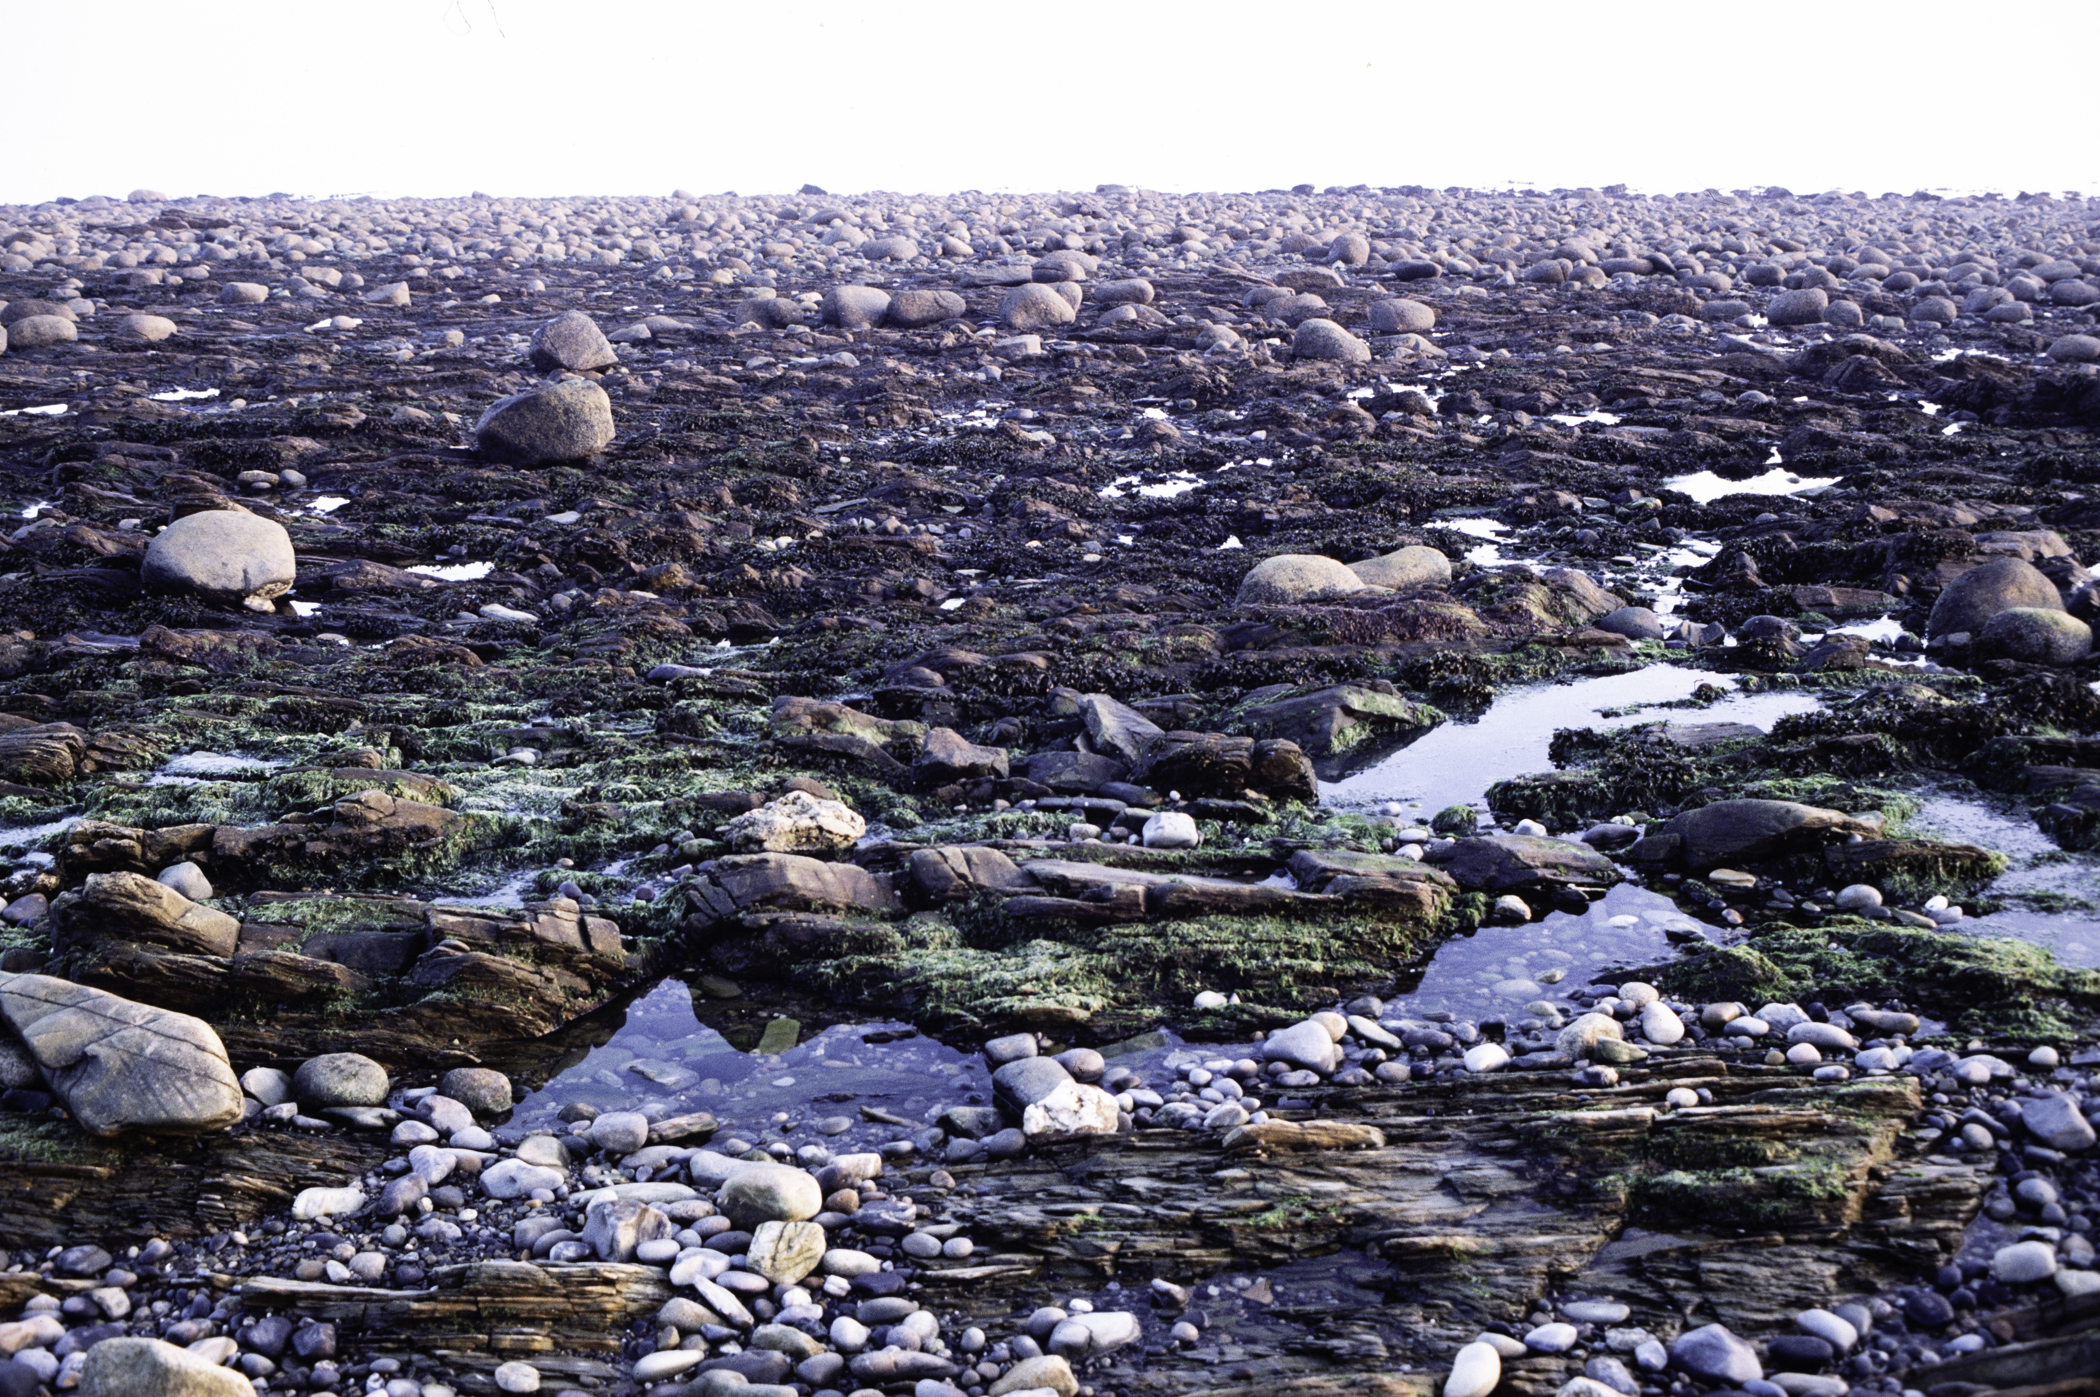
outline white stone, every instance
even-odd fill
[[[1562,1353],[1573,1347],[1579,1338],[1579,1331],[1575,1325],[1557,1321],[1536,1327],[1526,1334],[1523,1340],[1527,1348],[1535,1352],[1552,1353]]]
[[[1183,849],[1200,847],[1201,834],[1193,818],[1185,813],[1174,811],[1161,811],[1147,818],[1142,830],[1143,843],[1147,848]]]
[[[1858,1329],[1847,1320],[1826,1309],[1812,1308],[1795,1315],[1795,1322],[1803,1333],[1826,1340],[1841,1354],[1853,1348],[1859,1341]]]
[[[1456,1355],[1443,1388],[1443,1397],[1487,1397],[1500,1382],[1502,1370],[1502,1355],[1489,1343],[1476,1341],[1461,1348]]]
[[[635,1362],[633,1376],[636,1382],[646,1384],[666,1380],[689,1370],[705,1360],[706,1355],[696,1350],[672,1349],[648,1354]]]
[[[1032,1138],[1058,1138],[1115,1133],[1118,1122],[1118,1109],[1114,1097],[1100,1087],[1067,1081],[1057,1086],[1046,1096],[1024,1109],[1022,1124],[1024,1134]]]
[[[1641,1035],[1648,1041],[1659,1046],[1670,1046],[1682,1041],[1687,1030],[1680,1017],[1666,1005],[1659,1002],[1650,1002],[1640,1012]]]
[[[534,1366],[520,1361],[510,1361],[497,1366],[493,1375],[497,1387],[506,1393],[523,1394],[537,1392],[541,1384],[541,1374]]]
[[[355,1212],[365,1206],[366,1196],[361,1189],[354,1187],[313,1187],[302,1190],[294,1199],[291,1212],[294,1219],[302,1221]]]
[[[1991,1273],[1995,1279],[2008,1284],[2024,1284],[2047,1279],[2057,1272],[2057,1261],[2054,1248],[2045,1241],[2031,1240],[2011,1244],[2000,1248],[1994,1253],[1991,1263]]]
[[[1484,1073],[1496,1071],[1506,1066],[1510,1061],[1510,1055],[1501,1045],[1493,1043],[1482,1043],[1467,1050],[1463,1058],[1463,1063],[1467,1071],[1474,1073]]]

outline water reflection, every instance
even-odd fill
[[[1447,722],[1363,772],[1322,786],[1323,803],[1345,807],[1385,801],[1418,804],[1424,817],[1455,803],[1480,803],[1489,785],[1511,776],[1550,769],[1548,749],[1556,728],[1623,726],[1659,717],[1651,714],[1609,724],[1601,721],[1600,710],[1685,699],[1702,685],[1732,688],[1732,678],[1667,664],[1658,664],[1620,674],[1507,691],[1475,723]],[[1803,691],[1783,690],[1732,696],[1682,718],[1686,723],[1735,722],[1766,728],[1783,715],[1815,709],[1819,701]]]

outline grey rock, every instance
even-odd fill
[[[632,1199],[601,1199],[589,1207],[581,1239],[602,1262],[633,1263],[640,1243],[672,1236],[676,1228],[665,1213],[646,1202]]]
[[[717,1203],[736,1226],[748,1230],[765,1221],[806,1221],[815,1217],[822,1207],[822,1191],[816,1179],[806,1171],[786,1165],[753,1164],[737,1170],[719,1190]]]
[[[2077,1101],[2065,1094],[2052,1092],[2020,1103],[2020,1117],[2022,1126],[2040,1142],[2052,1149],[2074,1152],[2091,1148],[2096,1142],[2096,1128],[2083,1114]]]
[[[1683,1371],[1712,1382],[1738,1387],[1746,1382],[1763,1380],[1763,1368],[1751,1346],[1721,1324],[1709,1324],[1681,1334],[1669,1347],[1670,1362]]]
[[[191,1135],[228,1126],[242,1118],[242,1093],[217,1034],[203,1021],[42,974],[17,974],[0,977],[0,1020],[29,1053],[44,1079],[84,1130],[107,1137],[127,1130]]]
[[[1352,569],[1331,558],[1308,554],[1280,554],[1260,561],[1244,576],[1236,595],[1236,605],[1291,604],[1311,602],[1352,595],[1363,590],[1364,582]]]
[[[189,514],[173,522],[150,542],[141,566],[141,579],[150,586],[193,592],[217,601],[270,600],[289,591],[296,577],[297,563],[290,536],[282,525],[254,514],[231,510],[210,510]]]
[[[79,1397],[255,1397],[250,1380],[233,1368],[221,1366],[204,1357],[162,1340],[139,1337],[114,1337],[94,1344],[87,1351],[77,1390]]]
[[[820,320],[827,325],[849,330],[866,330],[882,323],[891,305],[891,296],[880,288],[856,285],[834,287],[824,295],[820,308]]]
[[[614,1156],[623,1156],[641,1149],[647,1140],[649,1125],[647,1117],[641,1112],[604,1112],[593,1119],[589,1128],[591,1141],[599,1148]]]
[[[1597,629],[1636,640],[1658,641],[1664,639],[1665,631],[1661,620],[1651,608],[1635,606],[1617,608],[1594,623]]]
[[[1759,862],[1815,849],[1853,834],[1878,835],[1879,828],[1843,813],[1788,801],[1740,799],[1717,801],[1649,828],[1649,833],[1625,855],[1632,862],[1661,862],[1679,858],[1695,870],[1727,863]]]
[[[213,895],[212,885],[199,866],[190,860],[168,866],[155,876],[155,881],[175,891],[193,902],[208,899]]]
[[[1408,298],[1392,298],[1371,302],[1367,313],[1370,326],[1375,332],[1385,334],[1409,332],[1425,333],[1435,326],[1436,314],[1433,308],[1422,302]]]
[[[2015,557],[1998,557],[1961,573],[1943,589],[1931,609],[1926,632],[1931,637],[1960,633],[1979,634],[1999,612],[2020,608],[2063,611],[2063,601],[2052,581],[2030,563]]]
[[[949,727],[936,727],[928,732],[920,751],[912,765],[914,775],[932,784],[984,778],[1006,779],[1009,774],[1008,754],[1004,748],[973,744]]]
[[[1766,318],[1772,326],[1796,326],[1820,323],[1830,303],[1828,293],[1821,288],[1809,287],[1798,290],[1783,292],[1771,300],[1766,309]]]
[[[1291,347],[1293,358],[1354,363],[1369,362],[1372,357],[1370,347],[1362,340],[1332,320],[1317,317],[1301,321],[1294,330]]]
[[[595,321],[583,311],[570,309],[536,329],[530,343],[529,357],[533,367],[543,373],[565,370],[583,372],[608,368],[618,362],[618,354]]]
[[[1272,1033],[1262,1044],[1263,1061],[1282,1062],[1294,1067],[1329,1075],[1340,1067],[1343,1050],[1325,1024],[1316,1019],[1309,1019]]]
[[[615,432],[610,398],[596,382],[574,378],[506,397],[491,405],[477,422],[473,432],[478,450],[493,459],[513,465],[525,466],[581,460],[604,450],[612,442]]]
[[[490,1068],[468,1067],[451,1069],[439,1081],[439,1094],[461,1103],[478,1117],[499,1116],[509,1111],[513,1103],[512,1084],[505,1074]]]
[[[313,1108],[384,1105],[390,1088],[390,1080],[384,1067],[369,1057],[354,1053],[337,1053],[317,1056],[302,1063],[293,1077],[293,1095],[304,1107]]]
[[[1414,545],[1349,565],[1348,569],[1362,584],[1404,591],[1425,588],[1441,588],[1449,585],[1452,575],[1450,560],[1438,549],[1420,545]]]
[[[995,1099],[1014,1117],[1019,1118],[1027,1107],[1043,1099],[1059,1087],[1072,1082],[1071,1074],[1055,1059],[1037,1056],[1015,1060],[1000,1067],[992,1075]]]
[[[1988,653],[2028,663],[2058,666],[2076,664],[2092,651],[2093,631],[2087,622],[2058,609],[2035,607],[2016,607],[1998,612],[1986,622],[1977,640]]]
[[[1021,333],[1072,324],[1076,318],[1076,307],[1051,284],[1032,282],[1009,290],[1000,300],[998,314],[1001,325],[1011,332]]]
[[[967,314],[967,304],[962,296],[951,290],[909,289],[897,292],[892,296],[883,321],[890,328],[912,329],[924,327],[963,317]]]
[[[1033,1033],[1022,1032],[991,1039],[985,1043],[983,1051],[987,1062],[994,1070],[1008,1063],[1038,1056],[1038,1041]]]

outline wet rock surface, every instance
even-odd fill
[[[2100,660],[2093,655],[2096,211],[2086,200],[1354,189],[1184,197],[1110,186],[1059,196],[372,201],[93,199],[0,211],[0,918],[0,1388],[30,1391],[534,1392],[1303,1393],[1968,1397],[2088,1378],[2100,1283],[2091,1239],[2100,1054]]]

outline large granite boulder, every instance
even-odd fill
[[[613,440],[614,426],[610,398],[598,383],[585,379],[571,379],[506,397],[488,407],[474,428],[475,443],[485,456],[521,467],[579,460],[603,451]]]
[[[141,579],[147,586],[194,593],[212,600],[253,603],[256,610],[272,610],[268,603],[292,589],[298,565],[288,531],[280,524],[243,510],[205,510],[178,518],[151,541],[141,564]]]
[[[242,1091],[218,1035],[203,1021],[46,975],[18,974],[0,977],[0,1023],[24,1045],[45,1080],[84,1130],[107,1137],[129,1130],[154,1133],[193,1134],[224,1128],[242,1118]]]

